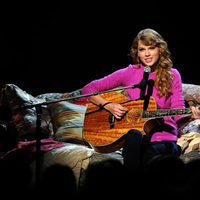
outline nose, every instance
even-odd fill
[[[149,56],[150,54],[149,50],[146,50],[145,52],[145,56]]]

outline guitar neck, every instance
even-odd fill
[[[155,110],[143,111],[142,116],[142,118],[158,118],[166,116],[171,116],[184,115],[188,115],[192,113],[191,109],[189,108],[185,108],[181,109],[161,109]]]

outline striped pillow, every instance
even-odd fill
[[[70,142],[80,143],[84,143],[82,129],[83,131],[83,126],[84,118],[86,110],[86,106],[82,105],[79,105],[65,101],[60,102],[51,104],[48,105],[48,109],[50,113],[52,124],[53,126],[54,136],[56,140]]]

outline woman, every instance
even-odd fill
[[[109,75],[97,80],[95,80],[83,87],[82,93],[86,94],[95,92],[104,91],[121,86],[124,87],[138,84],[142,82],[145,66],[152,68],[147,80],[153,80],[154,83],[151,96],[153,96],[159,109],[168,109],[185,108],[184,99],[182,95],[182,82],[180,74],[177,69],[173,68],[173,65],[167,43],[159,33],[154,30],[147,28],[139,32],[133,41],[130,51],[130,56],[132,57],[133,63],[125,67],[114,72]],[[138,130],[130,130],[125,136],[125,141],[122,152],[124,160],[124,165],[130,169],[138,169],[141,165],[141,163],[146,163],[154,157],[158,155],[164,155],[168,154],[173,155],[178,155],[181,153],[180,148],[176,143],[178,136],[178,120],[184,116],[176,116],[174,117],[163,117],[162,124],[156,127],[151,133],[151,137],[147,139],[147,137]],[[88,98],[91,102],[102,107],[112,114],[116,119],[120,119],[125,115],[128,110],[125,106],[115,102],[109,102],[100,95],[95,95]],[[139,99],[141,94],[141,89],[136,87],[137,88],[129,88],[125,90],[129,98],[133,100]],[[147,91],[145,91],[145,95],[147,95]]]

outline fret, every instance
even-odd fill
[[[181,115],[185,115],[183,114],[187,115],[192,113],[190,109],[191,108],[183,108],[179,109],[161,109],[155,110],[143,111],[142,116],[142,118],[157,118],[167,116],[172,116]]]

